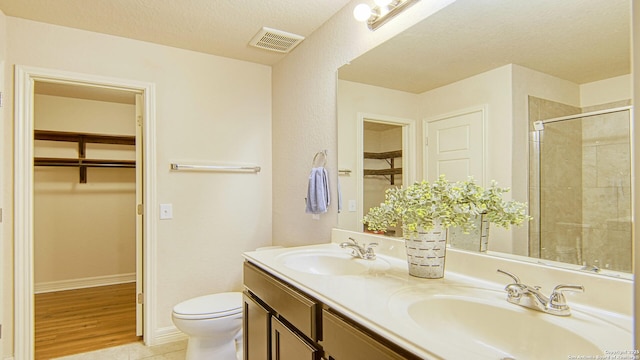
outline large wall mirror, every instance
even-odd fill
[[[632,82],[630,54],[631,0],[459,0],[338,69],[338,139],[339,177],[344,207],[338,215],[338,227],[349,230],[365,231],[361,220],[373,201],[381,201],[383,189],[423,179],[431,180],[444,172],[451,181],[471,174],[479,184],[488,185],[494,179],[500,186],[512,188],[507,197],[529,203],[529,212],[535,218],[524,226],[507,230],[491,227],[488,254],[531,259],[540,262],[621,276],[632,271],[632,211],[630,141]],[[460,168],[449,164],[466,164]]]

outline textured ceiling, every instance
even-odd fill
[[[242,60],[269,65],[276,63],[286,55],[252,47],[247,44],[263,26],[307,37],[349,2],[349,0],[131,0],[0,0],[0,8],[5,15],[129,38]]]
[[[353,61],[340,69],[339,75],[342,79],[415,93],[420,93],[511,63],[516,64],[580,84],[630,73],[630,38],[631,0],[459,0],[418,24]]]
[[[630,73],[630,0],[458,0],[452,4],[408,30],[351,62],[340,70],[340,78],[410,92],[421,93],[503,65],[513,63],[556,76],[579,84]],[[45,0],[0,0],[0,8],[6,15],[135,39],[268,65],[274,64],[286,55],[251,47],[247,43],[264,26],[285,31],[306,37],[347,4],[348,0]]]

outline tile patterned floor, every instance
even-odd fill
[[[186,350],[187,340],[166,344],[149,347],[145,346],[142,342],[138,342],[85,353],[57,358],[54,360],[184,360],[186,355]]]

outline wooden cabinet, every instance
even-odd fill
[[[244,323],[243,328],[244,360],[402,360],[416,360],[420,358],[387,341],[327,307],[293,286],[271,275],[249,262],[244,262]]]
[[[265,272],[249,262],[244,263],[245,304],[243,336],[244,336],[244,360],[319,360],[321,353],[320,348],[317,344],[319,333],[319,303],[315,300],[298,290]]]

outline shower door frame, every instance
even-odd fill
[[[535,248],[539,254],[528,254],[531,256],[542,259],[541,255],[542,251],[541,245],[541,232],[542,228],[541,221],[541,158],[541,141],[543,137],[544,125],[552,123],[614,113],[626,111],[629,111],[629,132],[630,154],[630,175],[631,179],[635,179],[634,157],[634,147],[632,139],[632,135],[634,132],[634,110],[632,105],[612,108],[552,118],[533,122],[534,130],[530,132],[534,151],[533,158],[535,162],[533,166],[537,175],[534,178],[537,183],[532,185],[537,189],[535,203],[538,205],[530,215],[534,217],[536,229],[536,237],[532,238],[529,232],[529,249],[532,249],[531,242],[535,241]],[[635,216],[635,208],[632,200],[630,212],[632,220]],[[635,195],[635,191],[632,180],[631,185],[631,199],[633,200]],[[632,225],[632,237],[631,241],[633,242],[633,231],[634,227]]]

